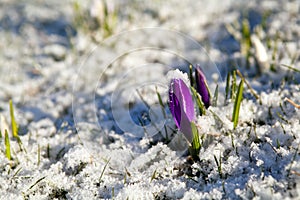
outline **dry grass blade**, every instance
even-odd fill
[[[32,189],[32,188],[44,179],[47,177],[45,176],[37,180],[34,184],[30,186],[28,190]]]
[[[110,161],[111,158],[109,158],[106,162],[101,173],[101,174],[99,178],[99,183],[101,183],[102,179],[103,176],[107,166]]]
[[[300,105],[295,103],[295,102],[290,99],[286,97],[284,100],[284,101],[288,101],[288,102],[298,109],[300,109]]]
[[[248,82],[244,77],[240,71],[238,69],[237,71],[238,77],[239,75],[241,79],[243,79],[251,93],[258,101],[259,99],[259,102],[262,106],[261,98],[260,97],[254,90]]]

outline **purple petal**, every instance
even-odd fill
[[[208,108],[210,105],[210,97],[209,92],[206,86],[206,79],[204,74],[199,66],[198,67],[197,65],[195,74],[196,82],[196,89],[198,93],[199,93],[206,108]]]
[[[195,118],[194,106],[192,98],[190,91],[188,87],[183,80],[177,78],[171,80],[169,92],[169,107],[176,125],[184,134],[187,139],[191,142],[192,142],[193,136],[191,130],[191,121],[195,121],[196,116]]]

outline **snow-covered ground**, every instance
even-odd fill
[[[300,68],[300,1],[294,1],[224,1],[212,0],[198,1],[194,0],[150,1],[108,1],[106,16],[101,1],[70,0],[66,2],[56,0],[46,1],[35,1],[1,0],[0,5],[0,125],[2,136],[0,140],[0,199],[198,199],[300,199],[300,114],[297,108],[284,99],[288,98],[300,104],[300,73],[287,67]],[[200,133],[204,136],[203,145],[200,152],[200,161],[192,161],[188,155],[187,143],[182,133],[178,132],[167,105],[167,96],[170,72],[176,68],[188,73],[189,64],[201,64],[212,92],[219,86],[218,103],[207,110],[206,114],[197,118]],[[238,126],[235,130],[231,121],[234,102],[225,101],[226,73],[235,68],[239,69],[260,99],[255,98],[252,91],[245,85]],[[9,129],[12,159],[7,159],[3,130],[10,125],[9,99],[12,99],[22,145],[13,137]],[[249,50],[251,54],[248,65],[243,51],[246,32],[241,27],[249,22],[252,45]],[[161,96],[166,108],[160,106],[157,91]],[[99,21],[103,26],[96,27]]]

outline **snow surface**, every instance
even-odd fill
[[[45,2],[36,0],[25,1],[3,0],[0,4],[0,106],[2,137],[0,141],[0,199],[236,199],[299,199],[300,193],[300,120],[300,111],[285,100],[286,97],[300,104],[299,75],[281,64],[289,65],[299,69],[300,41],[299,1],[224,1],[213,0],[197,1],[193,0],[183,1],[109,1],[109,10],[119,7],[118,20],[112,36],[104,40],[95,32],[87,32],[84,27],[77,27],[73,21],[77,13],[73,10],[76,1],[83,14],[93,16],[101,4],[97,1],[71,0],[66,2],[55,0]],[[197,123],[203,143],[200,153],[200,161],[194,162],[188,157],[187,143],[182,133],[177,130],[167,106],[162,109],[157,96],[157,91],[161,94],[163,102],[167,105],[168,73],[175,68],[187,73],[189,64],[201,64],[212,93],[219,86],[218,104],[209,108],[205,116],[197,116]],[[233,130],[232,116],[233,102],[225,101],[226,73],[236,65],[262,101],[257,100],[246,85],[237,129]],[[250,60],[250,68],[246,68],[245,58],[240,51],[240,44],[226,29],[227,24],[239,24],[248,12],[254,43],[251,53],[257,58]],[[12,161],[5,157],[4,129],[10,126],[9,99],[13,100],[16,120],[19,125],[20,144],[10,134]],[[266,15],[266,29],[255,28]],[[274,64],[276,72],[272,72],[267,66]],[[219,172],[215,157],[222,166]]]

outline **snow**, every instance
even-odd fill
[[[300,199],[300,159],[299,155],[300,133],[300,111],[284,99],[289,98],[299,104],[299,73],[280,65],[284,64],[299,69],[300,29],[298,15],[300,1],[255,1],[247,3],[240,1],[181,1],[177,0],[148,2],[144,1],[111,1],[110,9],[119,8],[118,19],[113,35],[103,40],[101,33],[75,25],[73,21],[76,14],[93,12],[92,18],[96,17],[94,9],[101,9],[100,0],[78,2],[82,11],[74,12],[74,1],[63,2],[56,0],[45,2],[34,0],[24,2],[15,0],[0,2],[0,128],[2,135],[0,139],[0,199],[194,199]],[[199,153],[200,161],[192,161],[188,154],[188,143],[181,132],[177,130],[167,105],[170,78],[181,78],[188,84],[189,64],[199,64],[203,69],[212,93],[218,83],[220,89],[217,106],[211,106],[203,116],[198,115],[196,121],[203,144]],[[234,102],[225,99],[226,73],[236,66],[260,97],[262,103],[254,97],[246,85],[240,111],[238,126],[233,130],[232,115]],[[245,58],[240,52],[240,43],[228,33],[225,25],[239,23],[247,11],[255,13],[249,16],[254,44],[250,51],[252,56],[249,68],[245,66]],[[11,135],[9,105],[10,98],[13,102],[16,120],[19,125],[21,144]],[[4,138],[4,129],[9,129],[12,160],[7,159]],[[253,27],[267,13],[266,29]],[[156,91],[160,93],[165,106],[161,108]],[[215,157],[221,164],[221,175]],[[275,72],[269,69],[270,64],[274,64]],[[265,67],[259,74],[256,67]]]

